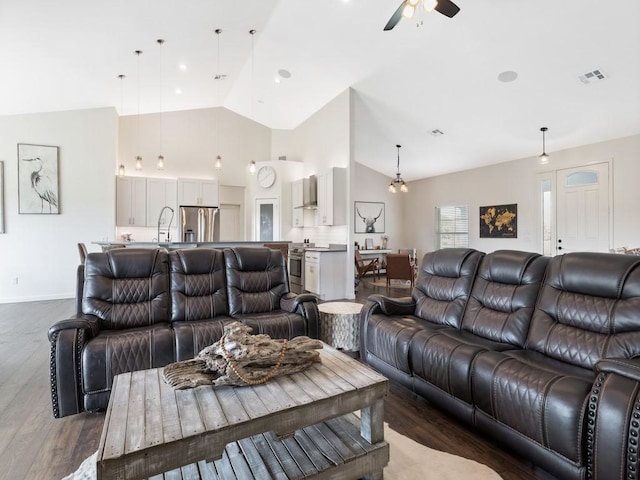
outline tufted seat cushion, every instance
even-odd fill
[[[386,305],[390,300],[382,299],[378,302],[369,302],[362,310],[361,337],[366,348],[361,349],[361,354],[366,361],[386,375],[408,386],[413,386],[410,346],[415,335],[425,333],[431,334],[446,327],[459,327],[478,266],[484,254],[472,249],[446,249],[425,254],[412,295],[413,300],[410,313],[407,306]],[[406,315],[402,313],[387,315],[382,312],[386,311],[406,311]]]
[[[226,281],[225,277],[223,252],[217,249],[200,247],[201,248],[172,251],[169,255],[170,266],[172,321],[175,336],[176,360],[181,361],[193,358],[205,347],[214,343],[222,337],[224,324],[232,320],[228,315]]]
[[[236,247],[224,250],[229,314],[252,328],[254,334],[265,333],[274,338],[292,338],[296,336],[313,334],[308,329],[308,323],[298,310],[294,312],[287,312],[281,309],[281,299],[289,293],[288,275],[283,255],[280,250],[265,248]]]
[[[485,350],[500,351],[508,350],[518,346],[523,346],[541,282],[543,278],[548,259],[536,253],[503,250],[488,254],[482,260],[459,328],[424,329],[413,335],[409,348],[409,353],[414,379],[414,389],[419,393],[430,396],[435,401],[460,416],[465,416],[471,421],[473,413],[473,398],[471,388],[471,370],[476,356]],[[452,402],[451,397],[457,399]]]

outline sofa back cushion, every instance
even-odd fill
[[[602,358],[630,358],[640,355],[640,258],[635,256],[600,253],[577,252],[555,257],[551,259],[534,314],[525,347],[565,362],[591,369]]]
[[[479,264],[484,255],[483,253],[472,249],[450,248],[428,253],[424,255],[412,296],[416,303],[415,315],[422,318],[438,324],[448,325],[455,328],[460,328],[463,313],[471,290],[474,278]]]
[[[486,255],[480,264],[463,319],[461,328],[476,335],[501,343],[509,343],[522,348],[526,339],[539,290],[545,274],[548,258],[536,253],[518,251],[500,250]]]
[[[167,253],[158,249],[124,248],[98,253],[91,253],[87,256],[85,264],[85,275],[82,304],[82,313],[97,316],[101,321],[101,329],[124,329],[145,326],[169,321],[169,306],[170,302],[168,257]]]
[[[236,247],[224,250],[227,287],[227,293],[230,315],[268,312],[280,309],[280,300],[282,296],[289,292],[288,276],[282,252],[278,250],[262,247]]]
[[[206,319],[211,319],[217,316],[228,314],[226,285],[223,250],[210,248],[177,249],[169,254],[172,308],[171,321],[188,321]]]

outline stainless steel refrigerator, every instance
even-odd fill
[[[179,226],[179,234],[182,242],[215,242],[220,240],[220,216],[218,207],[186,206],[179,206],[180,217]]]

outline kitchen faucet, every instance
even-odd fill
[[[158,218],[157,229],[157,239],[159,244],[160,242],[160,233],[162,217],[165,210],[167,210],[167,209],[171,211],[171,216],[168,224],[167,231],[166,241],[170,243],[170,229],[174,214],[174,209],[168,206],[164,206],[161,211]]]

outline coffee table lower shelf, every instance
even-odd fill
[[[308,478],[321,479],[338,478],[357,479],[382,470],[389,462],[389,444],[385,441],[372,445],[360,436],[359,418],[350,414],[297,430],[292,436],[281,439],[271,432],[257,435],[228,444],[222,458],[213,462],[200,461],[150,478],[150,480],[190,479],[233,479],[264,478],[293,479]]]

